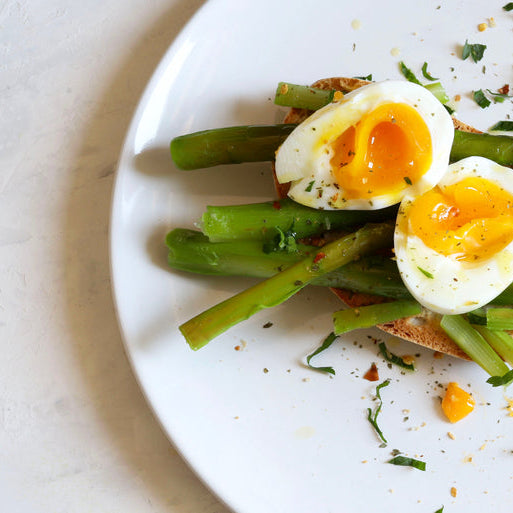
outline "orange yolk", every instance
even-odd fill
[[[344,190],[348,198],[365,198],[399,192],[420,179],[430,167],[432,162],[432,142],[429,130],[419,113],[411,106],[400,103],[387,103],[380,106],[362,117],[359,122],[342,133],[332,144],[333,156],[330,161],[332,169],[338,183]]]
[[[513,196],[496,184],[486,179],[478,177],[469,177],[457,183],[443,188],[435,187],[415,200],[411,206],[409,216],[410,228],[427,246],[445,256],[453,255],[457,260],[472,262],[486,259],[505,248],[513,239]]]
[[[450,421],[451,422],[457,422],[465,417],[474,410],[475,402],[471,394],[462,389],[456,382],[450,382],[445,395],[442,401],[442,410]]]

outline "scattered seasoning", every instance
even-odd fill
[[[368,371],[364,374],[363,378],[367,380],[372,382],[380,380],[379,379],[379,374],[378,369],[375,363],[372,363],[371,366]]]
[[[272,322],[268,322],[266,323],[265,323],[262,327],[266,329],[267,328],[269,328],[273,326],[273,323]]]
[[[367,408],[367,418],[368,420],[374,428],[377,434],[384,444],[388,443],[377,423],[377,418],[381,410],[383,404],[380,393],[381,389],[389,385],[391,380],[387,379],[376,387],[376,398],[378,399],[379,403],[373,414],[371,408]]]
[[[409,185],[412,185],[412,183],[411,179],[407,176],[403,177],[404,181]]]
[[[268,368],[263,368],[263,373],[266,374],[269,372]]]
[[[412,467],[419,470],[424,471],[426,470],[426,463],[422,461],[413,458],[402,456],[397,456],[386,462],[395,465]]]

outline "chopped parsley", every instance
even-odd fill
[[[315,180],[311,180],[313,181],[310,181],[308,185],[305,189],[305,192],[311,192],[314,184],[315,182]]]
[[[412,458],[399,455],[395,457],[388,461],[388,463],[395,465],[412,467],[422,471],[426,471],[426,463],[422,461]]]
[[[273,252],[284,251],[288,253],[293,253],[298,251],[296,239],[296,233],[293,228],[293,222],[288,230],[284,231],[280,227],[275,227],[276,235],[269,240],[264,243],[262,248],[264,253],[268,254]]]
[[[435,512],[436,513],[443,513],[444,507],[443,505],[442,507]]]
[[[387,361],[409,370],[416,370],[413,364],[406,363],[402,358],[394,354],[389,352],[384,342],[381,342],[378,346],[381,354],[385,359]]]
[[[502,376],[494,376],[490,377],[486,382],[490,384],[494,387],[496,387],[504,385],[508,385],[513,379],[513,369],[511,369]]]
[[[405,65],[403,61],[402,60],[399,64],[401,72],[406,79],[411,82],[420,85],[422,85],[413,72]]]
[[[417,269],[425,276],[430,279],[434,279],[434,278],[433,274],[426,270],[418,266],[417,265]]]
[[[481,44],[469,44],[467,39],[463,47],[462,54],[462,59],[465,60],[470,56],[475,63],[479,62],[483,58],[484,52],[488,46]]]
[[[422,67],[422,73],[425,79],[432,81],[438,80],[438,78],[435,78],[431,76],[427,70],[428,64],[429,63],[425,62],[424,63]]]
[[[508,11],[509,11],[513,10],[513,2],[510,2],[508,3],[503,6],[503,10]]]
[[[488,107],[491,103],[489,99],[486,96],[482,89],[478,90],[473,92],[473,98],[476,103],[483,109]]]
[[[371,81],[373,80],[372,76],[374,75],[370,74],[366,76],[359,76],[353,77],[356,79],[362,80]]]
[[[412,183],[411,179],[407,176],[403,177],[404,181],[409,185],[412,185]]]
[[[380,391],[383,387],[388,386],[391,380],[387,379],[376,387],[376,396],[379,401],[379,403],[373,414],[371,408],[367,408],[367,418],[368,420],[374,428],[377,434],[384,444],[388,443],[377,423],[377,418],[381,410],[383,402],[381,398]]]
[[[315,356],[322,352],[331,346],[338,337],[332,331],[325,339],[319,348],[318,348],[311,354],[306,358],[307,365],[311,368],[318,371],[327,372],[335,376],[335,370],[330,366],[320,367],[314,366],[310,364],[310,360]]]
[[[513,131],[513,121],[507,121],[503,120],[498,122],[490,128],[490,131]]]

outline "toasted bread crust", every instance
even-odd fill
[[[447,335],[440,326],[441,316],[432,312],[425,311],[420,315],[401,319],[389,323],[377,325],[378,328],[387,333],[431,349],[437,352],[447,354],[467,360],[471,360]],[[349,92],[371,82],[353,78],[335,77],[318,80],[311,86],[323,89],[333,89],[345,92]],[[386,302],[387,298],[358,293],[343,289],[331,289],[349,307],[355,307]],[[311,114],[310,110],[291,108],[284,120],[285,123],[299,123],[303,121]],[[281,184],[277,181],[275,173],[273,173],[278,194],[280,198],[286,198],[290,184]],[[478,133],[479,131],[472,127],[461,122],[453,117],[453,123],[456,129],[464,131]]]

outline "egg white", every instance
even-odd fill
[[[399,209],[394,239],[394,247],[400,274],[406,286],[417,301],[430,310],[442,314],[459,314],[468,312],[487,304],[502,292],[513,280],[513,242],[487,260],[472,262],[457,260],[451,256],[445,256],[426,246],[422,240],[411,232],[409,225],[409,214],[411,206],[415,199],[415,195],[408,195],[403,200]],[[441,188],[454,184],[467,177],[481,177],[494,182],[508,192],[513,195],[513,171],[490,160],[480,157],[469,157],[449,166],[448,171],[437,185]]]
[[[277,151],[275,169],[277,178],[280,183],[291,182],[289,197],[300,203],[314,208],[334,210],[339,209],[379,209],[400,202],[404,194],[419,194],[435,185],[446,171],[454,135],[452,119],[441,103],[424,87],[405,81],[385,81],[364,86],[345,95],[340,101],[327,105],[314,113],[294,130]],[[331,169],[330,160],[333,155],[331,144],[337,137],[360,120],[363,116],[385,103],[403,103],[415,108],[424,121],[430,133],[432,141],[432,165],[420,180],[399,192],[392,192],[371,198],[358,199],[345,199],[343,189],[338,185]],[[328,136],[328,144],[320,145],[318,141]]]

